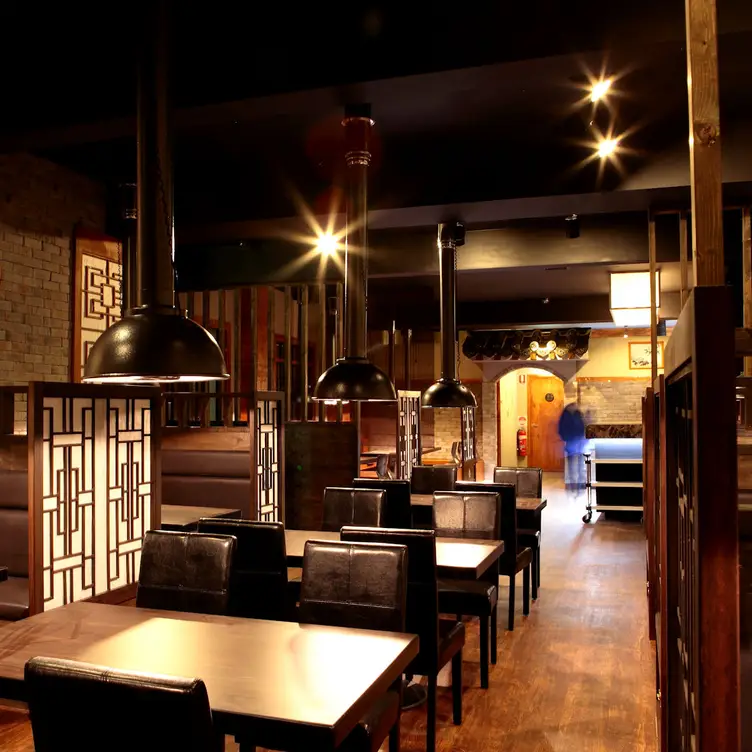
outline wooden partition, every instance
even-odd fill
[[[198,506],[214,506],[235,508],[236,504],[223,501],[221,487],[225,462],[212,463],[211,459],[227,453],[242,453],[245,457],[249,493],[238,503],[243,517],[265,521],[284,521],[285,487],[285,395],[280,392],[257,391],[246,393],[167,392],[163,396],[162,412],[165,424],[165,450],[171,453],[184,453],[179,457],[171,457],[170,474],[186,478],[201,477],[206,493]],[[189,465],[191,453],[200,453],[204,469],[199,476]],[[212,484],[207,478],[217,480],[218,495],[212,496]],[[213,464],[217,465],[216,475],[211,475]],[[170,497],[171,503],[179,503]]]
[[[665,385],[662,437],[661,529],[661,597],[659,645],[659,663],[665,670],[661,678],[663,751],[734,752],[739,749],[739,607],[736,440],[734,332],[731,292],[727,287],[697,287],[691,292],[666,348]]]
[[[30,613],[36,613],[83,599],[117,600],[132,597],[138,575],[142,540],[146,531],[160,526],[160,392],[156,388],[123,386],[32,382],[29,386],[28,448]]]
[[[286,453],[286,474],[285,525],[297,529],[320,529],[322,522],[324,489],[329,486],[351,486],[353,478],[358,476],[360,450],[357,423],[303,422],[291,422],[286,425],[285,447]]]

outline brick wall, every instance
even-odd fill
[[[66,381],[69,377],[71,322],[70,282],[73,228],[78,223],[103,232],[105,221],[105,194],[103,186],[54,163],[26,154],[0,155],[0,384],[25,384],[32,380]],[[25,425],[25,405],[16,412],[17,430]]]
[[[578,385],[579,404],[582,411],[590,413],[590,422],[606,423],[641,422],[641,399],[649,382],[645,380],[617,380],[589,381],[579,380]]]
[[[451,450],[452,443],[461,440],[461,410],[453,408],[438,409],[432,409],[434,416],[434,445],[442,450],[432,453],[429,456],[432,461],[441,460],[452,461]],[[483,428],[484,422],[483,399],[485,392],[481,383],[466,384],[474,394],[478,405],[476,412],[476,450],[479,457],[484,457],[484,439]],[[493,403],[493,409],[495,417],[495,403]]]

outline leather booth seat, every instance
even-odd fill
[[[252,493],[251,480],[251,462],[248,452],[167,449],[162,451],[162,504],[239,509],[243,518],[250,518]]]
[[[0,471],[0,567],[7,567],[8,573],[7,580],[0,582],[0,620],[16,621],[29,615],[28,524],[28,477],[26,472]]]

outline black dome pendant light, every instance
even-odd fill
[[[394,386],[387,375],[367,359],[367,284],[368,262],[367,217],[367,173],[371,158],[369,145],[371,130],[374,123],[370,116],[370,105],[346,106],[344,120],[347,174],[346,231],[345,260],[344,307],[345,342],[344,356],[320,376],[314,390],[313,400],[322,401],[395,401],[397,397]]]
[[[458,380],[456,352],[456,247],[464,244],[465,236],[464,226],[461,222],[439,223],[437,243],[439,255],[441,314],[441,356],[442,364],[441,377],[422,394],[422,406],[428,408],[477,408],[476,399],[472,392]]]
[[[98,383],[140,383],[219,380],[229,378],[222,351],[214,337],[200,325],[184,316],[175,304],[173,258],[174,243],[171,150],[167,90],[167,1],[144,4],[143,34],[139,56],[137,131],[137,236],[136,263],[137,289],[136,305],[100,336],[92,348],[85,364],[83,381]]]

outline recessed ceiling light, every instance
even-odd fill
[[[595,81],[592,85],[590,97],[591,102],[595,103],[601,100],[605,97],[612,85],[612,79],[610,78]]]
[[[604,159],[614,155],[619,145],[619,140],[612,138],[604,138],[598,143],[596,153],[599,158]]]

